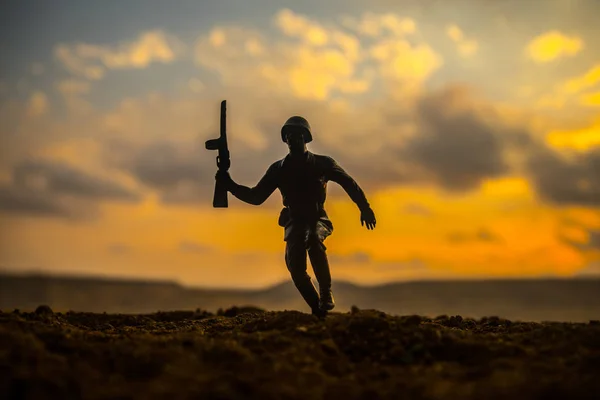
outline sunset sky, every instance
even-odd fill
[[[230,196],[228,209],[212,209],[216,152],[204,149],[205,140],[218,136],[220,100],[227,100],[232,179],[253,187],[271,163],[288,153],[278,132],[289,115],[304,115],[312,125],[314,140],[308,150],[333,157],[363,187],[378,219],[373,232],[361,227],[359,210],[339,186],[329,183],[327,207],[335,232],[326,240],[334,279],[368,284],[411,279],[600,275],[600,47],[599,2],[595,0],[295,1],[147,1],[4,1],[0,7],[2,43],[0,61],[0,267],[3,271],[84,274],[174,280],[186,285],[213,287],[260,287],[290,279],[284,263],[283,231],[276,223],[282,200],[278,190],[261,206],[248,205]]]

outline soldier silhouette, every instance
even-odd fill
[[[285,261],[293,282],[314,315],[323,316],[335,307],[331,286],[331,273],[324,241],[333,231],[333,225],[324,209],[327,182],[332,181],[339,184],[359,208],[361,224],[370,230],[375,229],[376,221],[374,213],[363,191],[352,177],[345,172],[334,159],[328,156],[315,154],[307,150],[306,144],[312,141],[311,127],[305,117],[293,116],[286,121],[281,130],[281,137],[289,149],[289,154],[271,165],[256,186],[252,188],[237,184],[226,171],[217,172],[216,179],[223,183],[227,190],[240,200],[253,205],[261,205],[277,188],[281,192],[284,206],[279,215],[279,225],[284,228],[285,254]],[[320,288],[318,293],[307,272],[307,252]]]

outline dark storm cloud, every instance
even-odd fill
[[[214,176],[216,172],[215,152],[211,152],[190,143],[178,143],[166,140],[160,140],[153,142],[139,145],[123,140],[112,140],[105,143],[105,158],[109,166],[120,168],[133,176],[137,181],[159,192],[161,202],[168,204],[177,204],[194,203],[207,200],[211,195],[211,191],[214,186]]]
[[[70,217],[71,215],[68,208],[44,194],[36,191],[13,187],[14,186],[6,186],[0,187],[0,210],[12,214],[40,216]]]
[[[455,191],[463,191],[476,188],[483,179],[498,177],[508,172],[509,167],[504,157],[508,139],[521,136],[526,137],[527,133],[513,132],[499,121],[494,125],[482,115],[474,103],[470,103],[465,89],[460,87],[451,87],[440,92],[424,97],[417,106],[417,115],[420,131],[403,152],[403,156],[414,162],[415,167],[423,172],[427,180],[432,180],[445,189]]]
[[[533,145],[530,133],[524,128],[518,129],[507,124],[491,105],[473,96],[467,86],[452,85],[416,99],[414,106],[395,103],[385,103],[381,109],[375,107],[366,113],[378,113],[384,117],[381,126],[374,126],[368,140],[381,142],[381,150],[374,156],[357,157],[348,155],[342,148],[353,146],[351,142],[326,148],[327,153],[333,153],[342,166],[362,184],[374,188],[402,185],[434,184],[448,191],[464,192],[477,188],[483,179],[499,177],[509,172],[511,167],[506,159],[506,152],[513,148],[526,153]],[[354,129],[341,123],[340,131],[345,132]],[[414,130],[414,134],[407,134],[406,130]],[[405,140],[394,140],[404,136]]]
[[[141,199],[139,195],[115,182],[94,176],[78,170],[71,166],[59,162],[51,161],[26,161],[16,165],[13,169],[13,185],[17,187],[29,187],[32,185],[43,189],[46,193],[71,195],[77,197],[95,200],[104,200],[137,201]]]
[[[138,153],[133,162],[132,171],[139,180],[144,183],[154,187],[167,189],[177,186],[180,182],[189,181],[198,183],[202,181],[203,176],[200,163],[200,153],[196,152],[198,156],[196,160],[189,156],[187,156],[177,149],[173,144],[164,142],[159,142],[144,148]]]
[[[11,183],[0,188],[0,210],[10,213],[38,216],[46,216],[76,218],[88,218],[98,215],[95,202],[105,200],[133,202],[140,200],[139,195],[115,182],[90,175],[66,164],[56,162],[37,160],[27,160],[14,166],[12,170],[12,179]]]
[[[577,154],[570,160],[565,159],[555,152],[547,148],[543,148],[531,156],[528,165],[531,179],[538,193],[545,200],[560,205],[572,205],[600,207],[600,149],[593,150],[586,153]]]

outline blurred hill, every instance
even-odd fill
[[[600,318],[600,279],[551,279],[436,281],[419,281],[392,283],[378,286],[359,286],[345,282],[334,282],[333,288],[337,306],[335,311],[346,312],[354,305],[364,309],[377,309],[392,315],[404,315],[415,314],[432,317],[443,315],[461,315],[465,317],[480,318],[486,316],[498,316],[514,320],[541,321],[563,321],[582,322]],[[0,274],[0,309],[29,311],[41,304],[46,304],[56,311],[77,311],[138,314],[160,311],[204,309],[213,312],[235,306],[251,305],[273,311],[294,310],[308,312],[308,308],[290,281],[260,290],[190,288],[171,282],[151,282],[85,277]]]

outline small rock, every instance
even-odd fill
[[[453,327],[460,327],[463,320],[462,316],[458,315],[454,316],[451,316],[448,321],[447,325]]]
[[[36,308],[35,313],[38,315],[52,315],[53,313],[52,309],[47,305],[41,305]]]
[[[417,315],[410,315],[406,317],[405,321],[407,325],[418,325],[422,322],[423,318],[421,316]]]
[[[337,346],[335,342],[331,339],[326,339],[322,341],[321,342],[321,347],[324,352],[329,355],[335,355],[339,353],[338,347]]]

